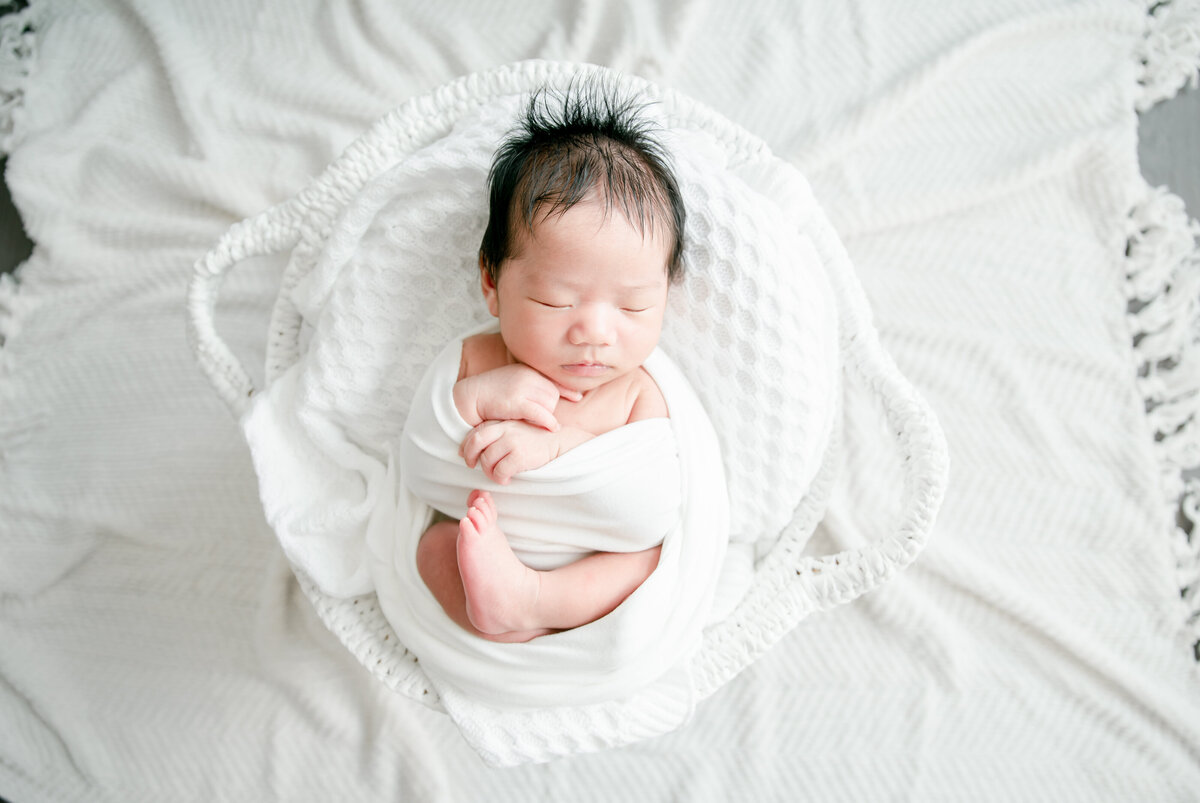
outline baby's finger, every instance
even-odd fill
[[[469,468],[474,468],[478,458],[479,448],[476,436],[476,430],[472,430],[464,439],[460,445],[459,450],[459,454]]]
[[[522,406],[522,412],[521,419],[533,425],[552,432],[557,432],[560,426],[552,411],[530,400],[525,400]]]
[[[464,461],[467,467],[473,469],[475,468],[478,462],[481,449],[478,447],[474,447],[464,451],[463,454]]]
[[[583,397],[583,392],[560,385],[556,385],[559,396],[569,401],[576,402],[580,401]]]
[[[500,434],[498,428],[494,426],[495,422],[485,421],[473,428],[464,439],[459,448],[459,453],[469,468],[475,468],[481,453],[497,440]]]
[[[507,485],[519,470],[515,465],[516,461],[513,453],[509,452],[494,465],[492,469],[492,480],[501,485]]]
[[[528,397],[552,411],[560,397],[576,402],[582,398],[582,393],[563,386],[543,375],[537,374],[537,382],[528,393]]]
[[[478,462],[481,469],[488,478],[494,481],[499,481],[495,474],[495,466],[510,453],[511,449],[504,441],[497,441],[490,444],[480,452]]]

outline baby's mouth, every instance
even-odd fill
[[[570,375],[582,377],[591,377],[603,375],[609,370],[609,366],[601,363],[586,362],[562,365],[563,370]]]

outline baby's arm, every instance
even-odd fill
[[[538,468],[595,436],[594,432],[574,427],[541,427],[527,415],[503,420],[487,419],[477,424],[460,446],[460,454],[471,468],[479,466],[490,479],[503,485],[520,472]],[[625,391],[624,409],[629,411],[627,416],[621,412],[620,423],[632,423],[646,419],[668,417],[667,404],[658,386],[646,371],[642,370],[630,378]],[[602,431],[619,424],[610,422]],[[621,408],[621,402],[614,402],[615,407]]]
[[[497,335],[484,335],[470,337],[463,343],[458,380],[453,389],[453,399],[459,412],[467,423],[474,427],[487,420],[522,420],[551,432],[559,429],[554,410],[560,397],[577,402],[581,396],[578,392],[563,388],[528,366],[509,363],[507,349]]]
[[[484,421],[502,420],[523,421],[553,432],[560,427],[553,413],[560,397],[577,400],[579,394],[559,387],[542,375],[527,366],[516,364],[504,366],[461,379],[454,386],[453,395],[456,406],[466,422],[473,427]]]
[[[459,451],[469,468],[475,468],[477,464],[488,478],[502,485],[507,484],[517,473],[538,468],[593,437],[591,433],[572,427],[561,427],[554,431],[538,428],[523,421],[509,420],[502,421],[490,420],[478,424],[464,440]]]

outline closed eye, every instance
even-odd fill
[[[622,311],[630,313],[639,313],[648,311],[652,307],[644,307],[642,308],[622,308]]]
[[[537,304],[544,307],[554,309],[567,309],[570,305],[565,305],[556,304],[534,298],[529,298]]]

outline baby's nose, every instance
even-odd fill
[[[613,339],[614,325],[612,310],[603,305],[596,304],[581,306],[571,328],[570,334],[571,342],[576,345],[610,345]]]

